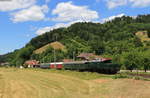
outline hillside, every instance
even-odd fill
[[[66,47],[62,44],[61,43],[56,41],[57,42],[53,42],[43,46],[40,48],[35,50],[34,53],[37,54],[43,53],[45,51],[50,47],[51,47],[56,50],[59,50],[66,51]]]
[[[70,27],[66,28],[61,28],[50,31],[42,35],[38,36],[34,38],[22,48],[11,53],[5,55],[7,58],[4,60],[10,62],[11,65],[16,66],[22,65],[26,60],[33,59],[39,60],[41,62],[52,62],[54,61],[54,57],[53,48],[62,48],[58,50],[56,50],[56,61],[61,61],[65,58],[70,59],[79,54],[83,52],[87,52],[94,53],[97,55],[102,55],[104,56],[113,58],[115,63],[119,63],[123,65],[125,65],[122,60],[124,60],[123,58],[133,53],[137,55],[137,53],[146,53],[149,49],[150,44],[143,45],[141,38],[143,37],[139,37],[134,34],[137,32],[142,31],[146,31],[148,35],[145,39],[145,36],[144,39],[149,40],[150,30],[150,15],[140,15],[135,18],[130,17],[128,16],[124,16],[102,24],[100,23],[93,23],[89,22],[79,23],[72,24]],[[66,49],[68,51],[62,51]],[[51,46],[51,48],[47,47]],[[129,68],[131,67],[126,66]],[[41,54],[36,54],[39,53]]]
[[[4,58],[3,55],[0,55],[0,62],[4,62]]]

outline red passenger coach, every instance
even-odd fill
[[[55,67],[58,69],[62,69],[63,68],[62,64],[59,64]]]
[[[56,69],[54,68],[58,69],[62,69],[63,67],[63,62],[53,62],[55,63],[51,63],[50,66],[51,69]]]
[[[50,66],[51,69],[54,69],[55,67],[54,63],[53,65],[52,63]]]

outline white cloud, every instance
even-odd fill
[[[20,22],[31,21],[35,21],[44,20],[45,18],[45,13],[49,12],[48,11],[48,6],[47,5],[39,6],[34,5],[34,6],[31,7],[27,9],[24,9],[22,10],[11,14],[12,18],[10,19],[14,22]]]
[[[123,12],[122,14],[114,15],[116,16],[111,16],[107,18],[102,19],[102,23],[110,21],[118,17],[126,16],[125,15]]]
[[[110,9],[116,8],[116,7],[125,5],[129,4],[133,7],[145,7],[150,6],[150,0],[105,0],[107,4],[107,7]]]
[[[18,9],[26,8],[30,6],[31,6],[36,3],[36,0],[7,0],[5,1],[1,1],[0,4],[0,11],[10,11]]]
[[[36,32],[37,35],[40,35],[53,30],[56,29],[63,27],[68,27],[75,23],[80,22],[85,22],[82,20],[75,20],[77,21],[73,21],[68,23],[58,23],[53,26],[49,26],[38,29]]]
[[[132,4],[133,7],[145,7],[150,6],[150,0],[129,0]]]
[[[45,28],[41,28],[36,31],[36,34],[39,35],[43,34],[50,31],[51,29],[51,27],[43,27]]]
[[[55,7],[57,8],[52,11],[53,16],[54,15],[56,15],[56,17],[51,20],[61,22],[63,23],[58,23],[53,26],[49,26],[41,28],[39,28],[36,32],[37,35],[40,35],[55,29],[62,27],[68,27],[73,24],[79,22],[95,21],[95,20],[99,18],[98,13],[95,11],[91,10],[86,6],[77,6],[72,4],[74,3],[70,2],[62,2],[64,3],[60,3]]]
[[[126,5],[127,4],[127,0],[107,0],[107,6],[110,10],[111,9],[115,8],[119,6]]]
[[[49,26],[42,28],[38,29],[36,32],[37,35],[40,35],[55,29],[57,29],[61,27],[67,27],[71,25],[71,23],[65,23],[67,24],[63,23],[59,23],[53,26]]]
[[[59,3],[56,7],[57,8],[53,10],[52,13],[52,14],[57,16],[57,17],[52,19],[55,21],[70,22],[70,21],[81,20],[90,21],[96,19],[100,18],[99,17],[97,12],[89,9],[87,6],[77,6],[75,5],[71,2],[61,2],[63,3]]]

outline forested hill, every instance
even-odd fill
[[[40,61],[43,62],[48,62],[53,61],[53,50],[55,50],[51,47],[50,46],[47,50],[40,54],[35,54],[34,51],[46,45],[56,41],[59,42],[65,46],[67,50],[66,51],[56,50],[56,55],[57,61],[60,61],[65,58],[73,58],[73,52],[76,56],[77,55],[82,52],[92,52],[97,54],[98,55],[110,56],[114,58],[116,61],[121,61],[115,57],[117,56],[118,57],[129,53],[134,51],[139,53],[139,51],[144,52],[150,49],[149,46],[150,46],[150,42],[146,41],[142,42],[140,38],[136,36],[135,32],[141,31],[141,32],[145,31],[148,35],[150,38],[150,15],[139,15],[138,17],[134,18],[128,16],[124,16],[120,18],[117,18],[111,21],[103,23],[104,24],[98,23],[76,23],[67,28],[61,28],[53,30],[54,31],[46,32],[45,34],[38,36],[34,38],[24,47],[19,50],[17,50],[4,56],[8,58],[5,60],[11,62],[11,65],[16,65],[16,66],[20,65],[24,63],[24,61],[31,59],[35,59]]]

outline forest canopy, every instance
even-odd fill
[[[13,66],[19,66],[23,64],[26,60],[35,59],[40,61],[41,62],[50,62],[54,61],[53,55],[54,49],[51,47],[48,48],[43,52],[39,54],[35,54],[34,51],[50,43],[58,41],[66,47],[66,51],[59,50],[55,50],[56,54],[56,61],[60,61],[65,58],[69,59],[73,58],[73,55],[77,56],[79,53],[86,52],[95,53],[96,55],[100,55],[110,57],[112,57],[114,62],[122,65],[122,68],[131,69],[137,68],[142,69],[146,69],[150,68],[150,40],[149,42],[150,34],[150,15],[140,15],[135,18],[129,16],[125,16],[103,23],[104,24],[99,23],[85,22],[72,24],[70,27],[57,29],[47,32],[42,35],[38,36],[34,38],[22,48],[11,53],[10,53],[3,56],[6,58],[0,59],[6,62],[11,62],[9,63]],[[136,36],[136,32],[146,32],[148,40],[142,41],[141,37]],[[130,61],[132,60],[133,62]]]

